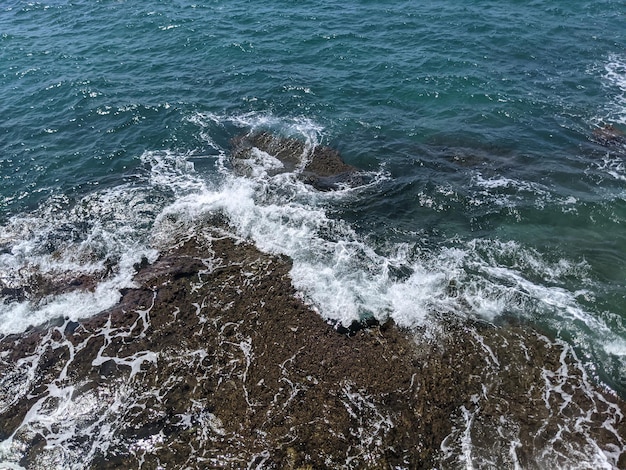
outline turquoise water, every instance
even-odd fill
[[[618,133],[626,130],[626,8],[623,2],[358,1],[326,2],[178,2],[75,1],[4,3],[0,10],[0,270],[3,286],[19,284],[28,268],[51,273],[100,269],[104,263],[116,266],[106,294],[86,307],[75,305],[77,316],[94,313],[116,299],[115,291],[129,282],[127,268],[143,254],[154,257],[167,233],[166,215],[219,210],[227,215],[238,233],[267,251],[287,254],[294,259],[293,283],[324,317],[345,322],[371,315],[409,325],[424,324],[432,312],[448,312],[500,322],[522,319],[574,344],[595,376],[626,397],[626,145]],[[243,182],[230,172],[227,157],[232,137],[257,129],[338,148],[346,161],[370,175],[365,187],[324,196],[285,181],[271,180],[261,171],[253,181]],[[44,306],[5,298],[0,312],[5,332],[14,332],[72,309],[72,299],[51,300]],[[617,128],[610,143],[596,135],[607,124]],[[459,297],[447,296],[452,284],[459,289]]]

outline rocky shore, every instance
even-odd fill
[[[477,466],[539,468],[549,464],[564,468],[587,460],[602,448],[608,466],[625,467],[623,403],[620,399],[590,384],[568,351],[537,332],[516,325],[503,328],[468,320],[439,318],[435,327],[420,331],[404,331],[390,322],[341,333],[298,300],[289,280],[289,260],[269,256],[208,226],[203,235],[162,256],[155,264],[141,267],[135,278],[139,287],[126,291],[116,308],[80,322],[60,321],[58,325],[1,339],[0,347],[0,437],[15,462],[26,468],[243,468],[460,468],[468,461]]]
[[[496,325],[446,312],[433,312],[426,327],[407,331],[390,322],[332,326],[299,298],[290,280],[290,259],[261,253],[257,248],[232,236],[226,221],[206,220],[154,262],[136,265],[135,288],[124,290],[121,301],[111,309],[77,322],[59,318],[57,323],[0,338],[0,462],[12,468],[172,469],[187,468],[307,469],[554,468],[626,468],[626,426],[624,401],[588,377],[571,348],[523,324]],[[260,133],[235,139],[232,166],[237,172],[255,171],[254,159],[274,158],[273,172],[295,171],[303,181],[323,190],[359,183],[358,171],[342,162],[337,152],[324,146],[308,153],[304,143]],[[39,277],[23,288],[2,292],[7,302],[29,298],[39,302],[66,290],[93,289],[98,280],[86,278],[52,280]]]

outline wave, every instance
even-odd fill
[[[31,213],[14,216],[0,228],[0,284],[2,299],[0,306],[0,334],[16,333],[61,317],[76,319],[93,315],[115,304],[121,296],[120,289],[131,287],[135,264],[142,260],[155,261],[158,251],[149,247],[145,242],[156,204],[149,192],[129,186],[122,186],[88,195],[77,201],[71,201],[65,196],[53,196],[39,209]]]
[[[626,58],[617,54],[611,54],[604,66],[604,72],[603,77],[607,87],[614,96],[608,110],[609,116],[608,115],[609,122],[614,122],[619,124],[626,125]]]
[[[415,234],[400,242],[377,242],[337,215],[340,208],[362,201],[392,179],[383,166],[372,172],[362,172],[361,184],[338,186],[334,191],[320,191],[301,179],[304,163],[314,149],[322,144],[324,128],[307,118],[284,119],[271,115],[254,113],[234,116],[196,114],[189,117],[211,152],[182,154],[170,151],[151,151],[140,156],[141,166],[133,182],[85,196],[76,202],[57,196],[35,212],[14,217],[0,229],[3,301],[0,305],[1,333],[8,335],[65,315],[75,319],[92,315],[111,306],[120,298],[119,290],[131,286],[136,263],[155,260],[159,252],[199,234],[217,214],[225,220],[231,236],[253,242],[262,251],[292,258],[291,279],[300,296],[326,320],[346,326],[370,317],[382,321],[390,318],[404,327],[421,327],[441,315],[471,316],[496,321],[506,317],[538,322],[557,332],[566,331],[568,337],[588,338],[580,344],[606,344],[603,354],[615,357],[615,352],[626,347],[626,342],[603,321],[602,316],[587,307],[593,302],[593,284],[587,263],[550,258],[517,242],[497,239],[448,239],[433,247],[423,247]],[[275,171],[281,164],[274,156],[255,150],[235,168],[229,154],[229,137],[262,130],[303,142],[300,164],[291,169]],[[509,190],[546,194],[545,188],[508,179],[484,179],[479,173],[472,184],[479,189],[474,196],[492,201],[494,191]],[[91,280],[87,288],[64,291],[53,287],[63,282],[71,285],[84,277]],[[43,278],[52,286],[35,293],[31,286],[33,280]],[[194,168],[200,161],[211,170],[202,173]]]

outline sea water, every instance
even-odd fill
[[[626,143],[626,9],[621,2],[410,1],[136,2],[104,1],[4,2],[0,8],[0,284],[0,334],[17,333],[63,316],[76,319],[95,314],[118,302],[121,289],[132,286],[133,266],[144,257],[152,261],[173,242],[174,225],[184,224],[187,233],[212,214],[223,214],[237,237],[253,241],[261,250],[293,258],[292,280],[301,297],[326,319],[344,324],[370,317],[412,327],[432,322],[434,313],[481,319],[496,323],[521,320],[573,346],[595,379],[626,397]],[[228,163],[233,138],[259,130],[304,141],[306,149],[329,144],[361,172],[364,184],[323,193],[303,184],[294,173],[272,172],[281,162],[260,151],[246,162],[250,170],[243,176]],[[36,275],[69,280],[81,274],[97,274],[102,280],[92,291],[63,293],[38,299],[10,294],[28,286]]]

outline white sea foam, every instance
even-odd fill
[[[592,296],[588,291],[567,287],[566,279],[578,279],[580,285],[588,284],[586,277],[587,265],[566,260],[548,261],[537,252],[513,242],[483,239],[465,241],[455,240],[430,251],[415,250],[411,241],[390,246],[375,246],[345,221],[331,215],[333,206],[346,205],[374,190],[387,177],[382,170],[361,187],[350,187],[323,193],[303,183],[297,176],[304,162],[292,172],[275,173],[282,163],[272,155],[257,149],[243,163],[249,169],[243,172],[232,169],[225,150],[212,139],[212,133],[231,125],[245,133],[268,129],[280,135],[300,138],[306,144],[301,160],[305,162],[323,134],[323,128],[307,119],[280,119],[273,116],[252,114],[230,117],[199,113],[190,118],[211,148],[217,151],[214,180],[196,172],[191,160],[202,156],[163,151],[147,152],[140,157],[146,171],[138,176],[141,185],[127,185],[87,196],[73,205],[64,200],[51,202],[46,210],[13,219],[0,230],[0,245],[7,247],[0,258],[6,276],[2,280],[7,287],[26,286],[31,272],[40,272],[50,276],[104,273],[112,260],[114,269],[90,292],[71,292],[41,301],[5,302],[0,307],[4,333],[15,332],[63,314],[75,318],[100,311],[119,299],[119,289],[131,285],[132,266],[144,256],[155,259],[156,249],[191,238],[202,221],[216,212],[226,217],[236,237],[253,241],[262,251],[289,256],[293,260],[292,281],[302,297],[325,318],[347,325],[368,315],[383,320],[390,317],[403,326],[421,325],[432,313],[474,314],[491,320],[506,314],[551,321],[560,328],[583,326],[608,344],[619,340],[603,322],[580,304],[579,299]],[[486,179],[477,173],[473,181],[489,198],[497,191],[547,193],[543,187],[505,178]]]
[[[169,202],[188,195],[206,192],[206,182],[195,172],[189,156],[168,152],[147,152],[140,157],[142,165],[135,176],[137,182],[88,194],[74,202],[63,196],[53,196],[34,212],[13,216],[0,229],[0,335],[22,332],[32,325],[36,326],[60,318],[78,319],[93,315],[114,305],[121,297],[120,290],[133,286],[134,265],[144,258],[154,262],[164,239],[163,234],[152,230],[156,217]],[[87,289],[67,289],[84,281]],[[53,286],[42,289],[41,285]],[[193,155],[197,160],[203,156]]]
[[[208,211],[225,214],[239,237],[253,240],[262,251],[287,255],[293,260],[292,281],[302,296],[326,318],[346,324],[370,315],[382,320],[389,317],[404,325],[419,325],[432,312],[472,313],[491,319],[504,314],[552,318],[566,328],[576,323],[584,324],[590,330],[611,336],[610,329],[580,305],[578,299],[591,294],[583,290],[571,290],[564,285],[564,279],[574,277],[586,284],[586,263],[565,260],[547,261],[538,252],[515,243],[495,240],[473,240],[453,243],[436,251],[414,254],[406,244],[389,247],[375,247],[344,221],[330,216],[329,208],[336,202],[349,204],[351,198],[360,196],[358,187],[329,193],[322,193],[298,181],[297,172],[272,175],[270,171],[281,164],[274,157],[254,150],[246,163],[250,169],[243,174],[231,172],[225,155],[219,162],[219,169],[224,177],[220,185],[178,199],[159,216],[163,219],[175,214],[192,222]],[[306,119],[281,120],[274,117],[250,114],[231,118],[209,115],[196,115],[191,119],[203,129],[229,121],[248,130],[271,129],[282,135],[298,136],[307,143],[304,158],[319,142],[323,129]],[[508,193],[527,192],[541,196],[549,193],[543,186],[505,178],[485,179],[478,173],[473,182],[490,197],[496,191],[505,189]],[[403,278],[393,274],[399,271],[409,273]]]
[[[554,364],[548,364],[541,370],[542,384],[536,384],[528,390],[520,390],[520,394],[533,393],[533,387],[539,387],[545,408],[542,428],[533,431],[535,439],[521,439],[524,425],[511,419],[506,406],[496,422],[496,416],[482,414],[482,406],[498,400],[502,372],[500,362],[490,348],[488,355],[494,359],[485,363],[486,373],[482,384],[482,393],[472,395],[468,401],[472,405],[462,405],[457,412],[451,432],[441,443],[442,458],[445,465],[454,468],[521,468],[520,455],[524,455],[541,468],[585,468],[614,469],[625,443],[615,427],[623,418],[618,406],[609,401],[591,385],[585,369],[573,350],[568,344],[557,340],[561,352],[559,360]],[[594,439],[598,424],[596,420],[600,415],[604,421],[601,425],[613,441],[601,448]],[[475,331],[471,333],[479,345],[486,346],[479,333]],[[550,348],[554,347],[554,342],[546,337],[538,337]],[[500,350],[499,354],[507,354],[507,350]],[[582,402],[586,403],[585,409],[579,406]],[[506,445],[509,453],[502,453]],[[522,449],[522,453],[518,456],[518,449]],[[506,357],[499,357],[506,362]]]
[[[613,93],[613,100],[609,106],[607,119],[611,122],[615,122],[621,124],[626,125],[626,58],[622,55],[613,54],[608,57],[608,60],[604,67],[605,71],[604,76],[607,86]]]
[[[59,317],[78,318],[92,315],[111,306],[120,299],[119,289],[132,286],[133,265],[145,257],[153,261],[158,253],[144,243],[145,231],[150,225],[149,214],[154,211],[154,204],[147,195],[125,186],[92,194],[73,204],[65,198],[52,198],[40,209],[30,214],[15,216],[0,228],[0,245],[3,249],[0,259],[0,284],[5,290],[5,297],[0,305],[0,334],[16,333]],[[91,279],[89,288],[67,292],[67,286],[80,277]],[[54,296],[55,290],[38,292],[38,284],[49,284],[57,287],[61,293]],[[11,292],[19,292],[11,297]]]
[[[514,209],[520,199],[525,200],[530,197],[536,207],[543,208],[552,197],[550,191],[544,186],[535,182],[514,179],[499,175],[489,178],[485,178],[481,173],[476,172],[472,179],[472,185],[477,188],[478,192],[471,200],[474,205],[492,204],[496,206],[506,207]]]
[[[626,181],[626,169],[624,160],[622,157],[614,155],[607,153],[597,165],[598,169],[602,172],[619,181]]]
[[[253,241],[259,249],[269,253],[287,255],[293,260],[291,279],[301,296],[325,318],[347,325],[368,315],[381,320],[392,318],[402,326],[422,325],[434,314],[474,315],[492,320],[507,314],[543,321],[606,345],[606,353],[626,362],[626,345],[598,316],[586,310],[578,299],[593,297],[589,291],[569,288],[566,279],[577,278],[579,285],[591,285],[586,263],[563,259],[549,260],[536,251],[513,242],[485,239],[455,240],[430,251],[417,249],[410,241],[389,246],[375,246],[346,221],[333,217],[332,208],[363,196],[387,177],[383,170],[362,187],[349,187],[323,193],[301,182],[297,175],[313,148],[321,142],[322,127],[303,119],[286,120],[253,114],[229,118],[213,115],[197,115],[190,119],[200,127],[209,147],[217,151],[217,177],[211,181],[195,171],[190,156],[169,152],[147,152],[140,157],[146,171],[138,176],[139,183],[93,193],[74,203],[63,199],[51,199],[45,207],[27,216],[14,217],[0,229],[0,263],[4,287],[15,288],[26,287],[33,274],[71,279],[81,274],[103,276],[92,291],[75,291],[42,299],[6,300],[0,306],[0,334],[22,331],[30,324],[39,324],[61,316],[73,319],[97,313],[118,301],[120,289],[132,285],[133,264],[145,256],[154,261],[158,250],[194,236],[204,220],[217,213],[226,217],[234,236]],[[301,165],[293,172],[274,173],[283,164],[272,155],[255,149],[244,163],[249,171],[233,172],[224,149],[211,139],[211,127],[238,126],[243,132],[265,129],[301,139],[306,143]],[[61,431],[70,433],[74,422],[98,411],[94,397],[85,394],[79,408],[72,410],[69,390],[51,390],[60,405],[53,410],[35,406],[27,424],[45,426],[49,418],[67,424]],[[487,180],[478,174],[474,182],[490,197],[499,190],[545,193],[544,188],[504,178]],[[474,417],[468,410],[458,433],[465,466],[472,466],[473,457],[470,433]],[[156,362],[156,356],[148,352],[123,359],[136,374],[144,363]],[[143,452],[159,441],[156,435],[136,442],[134,449]],[[510,460],[517,463],[515,434],[511,431]],[[486,357],[497,366],[495,354],[486,349]],[[120,406],[127,398],[115,397],[111,405]],[[111,359],[100,353],[95,365]],[[51,434],[62,445],[66,436]],[[18,451],[0,448],[0,455]],[[142,327],[150,321],[146,310]],[[557,376],[546,376],[546,384]],[[245,352],[245,342],[238,345]],[[380,427],[387,422],[381,417]]]

